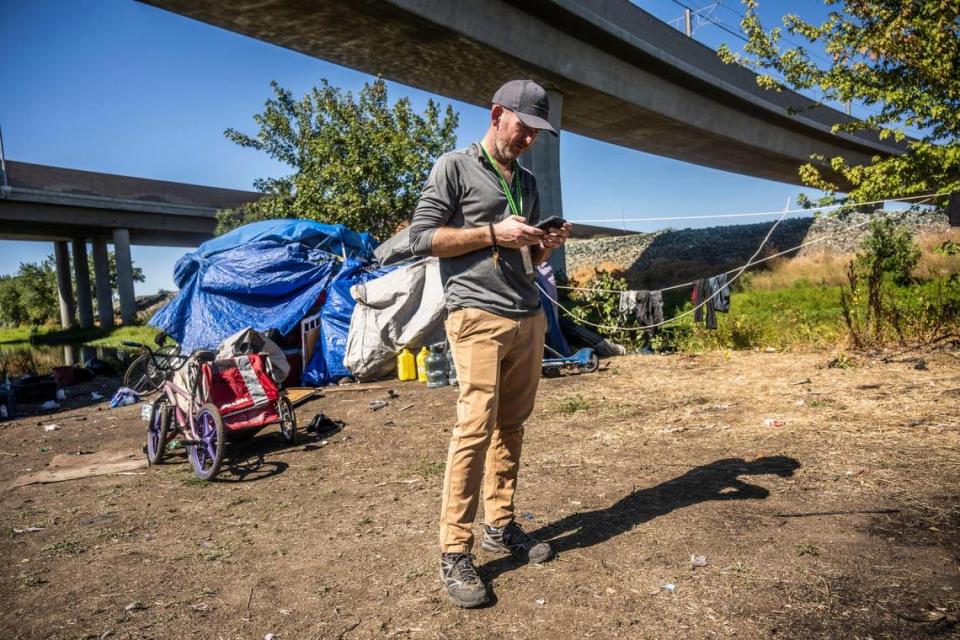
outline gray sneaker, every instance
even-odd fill
[[[446,588],[451,601],[458,606],[464,608],[474,608],[486,604],[489,600],[489,594],[486,586],[477,574],[472,555],[465,553],[444,553],[441,557],[441,580]]]
[[[514,521],[501,528],[497,528],[486,525],[483,528],[483,538],[481,544],[481,548],[488,551],[503,553],[509,553],[519,560],[535,563],[543,563],[553,558],[555,554],[551,546],[547,543],[536,540],[524,531],[521,526]]]

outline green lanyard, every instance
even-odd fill
[[[517,187],[515,196],[513,192],[509,187],[497,164],[485,148],[481,142],[480,145],[486,157],[497,173],[502,189],[507,199],[510,208],[514,216],[522,217],[523,206],[522,197],[522,190],[520,187],[519,170],[519,166],[515,161],[514,166],[514,181]]]

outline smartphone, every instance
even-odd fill
[[[561,229],[565,223],[565,220],[558,216],[551,216],[535,224],[536,228],[546,231],[550,229]]]

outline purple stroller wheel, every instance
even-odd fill
[[[223,460],[226,443],[222,418],[217,408],[213,405],[208,403],[203,405],[197,414],[193,426],[193,435],[197,443],[188,445],[188,455],[197,477],[203,480],[208,480],[214,477],[218,472]]]

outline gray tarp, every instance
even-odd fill
[[[422,346],[442,342],[445,338],[443,323],[445,315],[443,290],[437,258],[427,258],[399,268],[379,278],[351,287],[351,295],[357,303],[352,314],[344,363],[359,380],[388,376],[396,368],[396,354],[405,346],[415,350]]]

